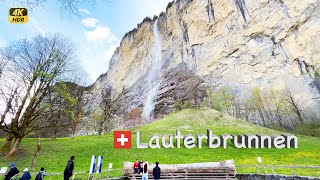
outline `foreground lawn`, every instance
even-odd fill
[[[141,130],[142,142],[146,142],[154,133],[163,134],[175,134],[175,130],[179,129],[183,135],[190,134],[194,135],[202,133],[206,134],[206,129],[211,129],[214,134],[218,135],[226,133],[231,134],[243,134],[247,133],[256,134],[262,133],[267,134],[280,134],[281,132],[257,126],[222,114],[213,110],[186,109],[182,111],[171,114],[160,120],[133,130],[133,149],[113,149],[113,133],[108,133],[103,136],[84,136],[73,139],[67,138],[59,138],[55,140],[49,139],[42,139],[42,151],[38,158],[36,170],[43,166],[49,172],[58,172],[62,173],[70,156],[75,154],[75,171],[80,172],[89,170],[91,155],[104,156],[104,169],[106,169],[108,163],[113,163],[113,168],[122,168],[125,161],[133,162],[137,159],[148,160],[149,163],[154,163],[159,160],[160,164],[170,164],[219,161],[233,159],[236,165],[253,165],[257,164],[257,157],[260,156],[263,160],[263,164],[268,165],[303,165],[307,166],[316,165],[320,166],[320,138],[304,136],[298,136],[298,149],[237,149],[228,144],[226,149],[221,148],[213,149],[208,148],[204,143],[202,149],[196,148],[191,149],[181,148],[166,149],[162,148],[158,149],[136,149],[136,134],[137,130]],[[11,159],[5,160],[1,158],[0,167],[10,165],[13,161],[20,171],[30,166],[36,147],[36,139],[28,138],[23,140],[17,155]],[[313,176],[320,176],[319,169],[303,169],[297,171],[298,175]],[[256,168],[242,168],[240,167],[236,169],[238,173],[254,173]],[[275,173],[284,174],[292,174],[292,169],[275,169]],[[121,175],[121,169],[111,174],[113,176],[117,176]],[[271,173],[271,169],[259,169],[261,174],[262,172]],[[61,179],[60,175],[52,179]],[[5,139],[0,139],[1,145]]]

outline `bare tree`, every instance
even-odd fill
[[[44,103],[44,99],[48,93],[52,85],[59,80],[63,73],[67,71],[71,61],[74,57],[74,51],[69,41],[58,34],[54,35],[44,36],[38,36],[30,40],[25,39],[12,43],[8,48],[4,48],[1,52],[0,56],[8,61],[6,68],[6,73],[0,82],[0,97],[2,102],[5,102],[4,110],[0,116],[0,129],[1,129],[14,136],[14,142],[7,156],[10,156],[14,154],[19,146],[22,139],[34,129],[34,124],[43,112],[47,110],[48,106]],[[10,48],[10,51],[5,50]]]
[[[79,15],[79,9],[84,5],[89,5],[93,6],[96,4],[96,0],[56,0],[57,4],[59,4],[61,13],[62,14],[66,13],[70,15]],[[19,5],[26,6],[30,9],[33,9],[39,6],[45,6],[45,4],[49,1],[47,0],[14,0],[14,4],[15,3]],[[109,2],[108,0],[104,0],[105,2]]]
[[[281,102],[282,102],[280,97],[278,97],[278,92],[271,88],[270,89],[269,94],[271,102],[272,102],[275,108],[275,113],[278,120],[279,124],[282,129],[284,129],[284,125],[283,118],[281,113],[281,109],[282,105]]]
[[[31,166],[31,170],[34,171],[35,171],[35,167],[38,155],[40,154],[41,150],[41,146],[40,137],[38,137],[37,142],[37,149],[34,155]]]
[[[89,131],[93,131],[94,133],[98,133],[99,129],[100,122],[101,122],[103,117],[102,113],[103,113],[101,109],[99,108],[98,108],[93,112],[91,113],[90,118],[90,119],[87,126]]]
[[[231,88],[227,86],[223,86],[218,92],[220,97],[220,102],[223,109],[225,109],[228,115],[232,115],[231,110],[233,103],[232,101],[233,99],[232,89]]]
[[[112,105],[111,96],[111,89],[110,87],[104,90],[103,89],[102,97],[102,101],[100,104],[100,108],[101,108],[103,113],[102,114],[102,118],[100,122],[99,127],[98,133],[99,135],[103,135],[105,131],[109,131],[112,130],[113,126],[111,122]]]
[[[4,67],[6,66],[7,62],[8,61],[4,58],[1,58],[0,56],[0,80],[3,73]]]
[[[243,114],[247,122],[250,122],[250,118],[252,113],[254,113],[255,109],[254,104],[252,98],[247,98],[242,100],[243,102]]]
[[[289,109],[297,115],[298,119],[300,122],[300,123],[304,124],[304,118],[302,113],[302,109],[300,107],[299,102],[295,99],[293,94],[289,88],[286,88],[284,91],[284,99]]]
[[[257,110],[260,116],[262,123],[263,126],[266,126],[266,118],[264,116],[264,104],[263,99],[261,93],[261,89],[256,87],[252,89],[252,101],[254,104],[255,109]]]

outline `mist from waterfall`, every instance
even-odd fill
[[[147,76],[147,87],[148,93],[146,99],[144,103],[143,116],[149,122],[153,120],[154,116],[155,100],[157,95],[157,91],[160,85],[161,81],[161,69],[163,64],[162,60],[161,49],[161,41],[159,36],[158,25],[158,21],[157,19],[154,23],[153,30],[154,40],[154,44],[153,46],[155,54],[154,53],[154,58]]]

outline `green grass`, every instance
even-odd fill
[[[169,115],[160,120],[133,130],[133,149],[113,149],[113,132],[108,133],[103,136],[84,136],[73,139],[67,138],[58,138],[57,140],[47,139],[42,139],[42,150],[37,162],[37,170],[42,166],[49,172],[63,172],[68,159],[72,155],[76,155],[75,166],[75,171],[88,171],[92,155],[103,155],[105,168],[107,163],[112,162],[114,168],[122,168],[124,160],[131,162],[137,159],[148,160],[149,164],[158,161],[163,164],[202,162],[222,161],[223,160],[233,159],[236,165],[246,165],[250,164],[255,165],[257,156],[261,156],[265,165],[320,165],[320,138],[297,135],[298,139],[298,149],[277,149],[273,148],[269,149],[235,149],[229,143],[227,149],[219,148],[215,149],[211,149],[204,145],[202,149],[196,148],[191,149],[181,148],[166,149],[162,148],[158,149],[137,149],[135,144],[136,140],[136,131],[140,129],[142,136],[142,142],[147,142],[147,139],[155,133],[166,134],[175,134],[175,130],[179,128],[183,135],[188,134],[193,134],[206,133],[206,129],[210,129],[217,135],[225,133],[234,134],[243,134],[247,133],[256,134],[260,133],[269,134],[280,134],[281,132],[270,129],[257,126],[228,116],[216,111],[212,110],[187,109]],[[30,166],[32,158],[36,148],[36,139],[30,138],[25,138],[22,142],[21,146],[16,156],[8,160],[1,160],[0,166],[7,166],[11,163],[14,162],[20,170]],[[306,169],[298,171],[298,175],[320,176],[320,171]],[[255,168],[238,168],[237,172],[242,173],[255,172]],[[292,173],[291,169],[276,169],[275,173],[288,174]],[[267,169],[266,172],[271,174],[271,170]],[[4,143],[4,139],[0,139],[0,143]],[[120,171],[115,175],[120,175]]]

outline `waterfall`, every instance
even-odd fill
[[[161,47],[161,43],[159,35],[158,26],[157,24],[158,20],[156,20],[153,27],[154,43],[153,48],[155,53],[153,58],[154,58],[149,70],[147,77],[147,86],[148,92],[144,105],[143,113],[144,119],[145,117],[147,121],[152,121],[154,117],[155,100],[157,95],[157,91],[160,85],[161,81],[161,73],[162,63]]]

